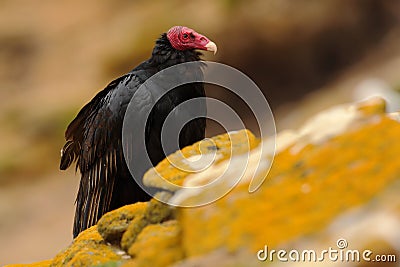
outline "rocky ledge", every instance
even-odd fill
[[[279,265],[280,261],[276,258],[271,261],[266,249],[303,250],[310,249],[321,251],[330,247],[339,250],[372,250],[371,259],[378,255],[400,255],[400,199],[398,195],[400,188],[400,162],[397,158],[400,150],[400,114],[385,114],[385,101],[375,98],[364,102],[335,107],[316,115],[296,131],[284,131],[276,135],[276,153],[274,158],[274,142],[270,136],[261,142],[246,130],[213,137],[176,152],[147,172],[144,178],[144,183],[161,189],[156,198],[146,203],[138,203],[122,207],[103,216],[96,225],[81,233],[70,246],[59,253],[54,259],[28,265],[8,265],[13,266],[187,266],[257,266],[264,263],[259,258],[267,260],[271,266]],[[189,206],[207,202],[216,194],[222,195],[219,199],[208,204],[193,208],[178,207],[164,204],[157,200],[167,200],[179,206]],[[205,168],[194,160],[200,158],[207,161],[211,158],[211,165]],[[197,186],[196,191],[187,192],[178,188],[182,186]],[[331,261],[327,258],[323,265],[340,266],[341,261]],[[264,181],[261,186],[251,191],[252,183]],[[348,266],[362,266],[362,262],[347,262]],[[245,171],[237,163],[247,161]],[[307,263],[292,260],[292,264],[307,265]],[[225,176],[216,182],[216,178]]]

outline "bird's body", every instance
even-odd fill
[[[205,37],[186,27],[176,26],[157,40],[151,58],[141,64],[128,73],[114,80],[95,96],[89,103],[84,106],[68,127],[65,134],[66,142],[62,150],[60,169],[65,170],[76,160],[76,168],[80,170],[81,178],[77,196],[73,235],[77,236],[81,231],[95,224],[104,213],[127,204],[149,200],[150,196],[143,191],[136,183],[128,169],[122,147],[122,125],[127,108],[134,94],[140,100],[138,108],[154,105],[147,121],[145,131],[147,152],[153,165],[159,162],[169,153],[174,151],[163,151],[161,147],[161,128],[166,117],[176,106],[187,100],[205,96],[203,83],[187,84],[176,88],[170,91],[155,104],[152,89],[148,88],[146,92],[135,94],[144,82],[159,71],[177,64],[199,60],[199,53],[193,49],[214,50],[215,45]],[[205,118],[198,118],[185,125],[180,134],[179,146],[183,147],[205,138]],[[194,36],[192,46],[180,47],[179,41],[184,41],[186,35],[190,34],[190,39]],[[199,108],[205,113],[205,104]],[[145,116],[139,112],[133,116]],[[186,111],[180,109],[181,113]],[[209,44],[213,45],[211,49]]]

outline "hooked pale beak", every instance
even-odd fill
[[[217,47],[215,43],[211,41],[209,41],[205,46],[205,47],[207,50],[208,51],[214,52],[214,56],[215,55],[217,51]]]

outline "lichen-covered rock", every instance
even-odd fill
[[[254,267],[265,266],[265,264],[260,262],[254,255],[254,253],[251,253],[247,250],[243,250],[235,252],[230,252],[225,249],[218,249],[207,254],[199,255],[201,256],[187,258],[172,265],[174,267],[207,267],[212,266],[235,267]]]
[[[164,203],[159,201],[159,200],[164,201],[168,200],[172,195],[171,193],[167,192],[160,192],[155,195],[155,198],[151,199],[148,203],[147,207],[144,214],[145,219],[147,220],[149,224],[155,224],[160,223],[168,219],[172,216],[172,210],[170,206]]]
[[[385,193],[385,190],[399,183],[400,171],[400,162],[397,155],[400,150],[398,139],[400,135],[400,123],[383,113],[383,101],[375,100],[355,105],[343,106],[327,112],[312,120],[301,129],[290,136],[291,140],[283,142],[279,137],[277,147],[280,151],[276,156],[273,166],[266,180],[259,190],[252,194],[248,193],[249,179],[243,176],[242,182],[223,198],[207,206],[189,209],[179,209],[178,219],[183,229],[183,248],[188,257],[206,254],[223,247],[232,252],[247,248],[254,253],[266,245],[276,248],[301,237],[306,237],[323,231],[339,216],[373,200]],[[209,192],[200,192],[196,195],[183,196],[179,198],[184,205],[186,200],[206,198]],[[206,178],[215,174],[207,170],[197,175]],[[259,155],[261,146],[251,153],[249,162],[252,163],[251,158]],[[341,131],[327,129],[338,127]]]
[[[184,254],[183,253],[181,245],[181,230],[178,222],[174,220],[158,224],[153,224],[146,226],[138,236],[136,240],[129,249],[128,252],[133,258],[133,259],[124,264],[123,267],[130,267],[163,266],[167,266],[182,259]]]
[[[49,267],[51,264],[53,260],[45,260],[43,261],[42,261],[30,264],[14,264],[6,265],[3,267]]]
[[[121,266],[123,262],[121,261],[108,261],[108,262],[93,266],[96,267],[119,267]]]
[[[115,244],[119,244],[120,241],[123,234],[126,230],[131,222],[133,220],[143,216],[147,207],[147,203],[138,202],[132,205],[127,205],[110,212],[106,213],[97,223],[98,231],[105,241]]]
[[[400,162],[397,158],[400,150],[400,113],[384,114],[385,104],[380,98],[365,102],[335,107],[312,118],[299,130],[282,132],[276,136],[276,154],[272,168],[268,171],[274,153],[271,149],[272,138],[265,139],[262,143],[246,130],[214,137],[183,149],[181,154],[175,153],[147,172],[144,178],[146,184],[161,189],[154,200],[144,203],[138,203],[120,208],[103,216],[98,225],[84,231],[74,240],[73,244],[51,261],[42,262],[43,266],[100,266],[104,267],[177,266],[257,266],[264,263],[257,260],[256,253],[266,245],[272,249],[289,248],[322,250],[336,246],[336,240],[343,237],[352,249],[369,249],[376,253],[397,255],[400,250],[400,197]],[[166,205],[161,200],[184,206],[207,201],[211,195],[223,192],[227,187],[233,187],[232,191],[212,203],[194,208],[177,208]],[[194,194],[184,190],[177,190],[178,186],[194,186],[207,184],[218,179],[205,190],[202,186]],[[264,181],[254,193],[251,183]],[[204,166],[211,159],[211,165],[201,172]],[[244,171],[239,162],[248,162]],[[234,182],[238,173],[241,177],[238,183]],[[279,266],[279,262],[270,262],[271,266]],[[18,265],[14,266],[42,266],[38,263],[34,265]],[[221,173],[225,173],[224,178],[219,178]]]
[[[137,237],[146,226],[153,224],[157,224],[162,222],[168,219],[172,215],[171,207],[153,198],[152,200],[148,202],[145,209],[142,214],[134,219],[129,225],[126,229],[122,236],[121,243],[122,248],[127,251],[135,241]],[[156,195],[161,199],[170,197],[170,193],[166,192],[160,192]]]
[[[154,187],[171,191],[173,192],[180,189],[187,176],[195,172],[198,172],[212,165],[218,164],[228,158],[245,153],[259,145],[260,141],[249,130],[241,130],[241,131],[224,134],[200,141],[194,144],[172,154],[162,161],[154,168],[150,169],[144,176],[143,181],[146,186]]]
[[[94,226],[80,233],[78,236],[68,248],[61,252],[55,257],[50,266],[53,267],[59,267],[63,266],[67,267],[92,266],[99,265],[111,261],[117,261],[122,260],[125,253],[117,247],[107,244],[100,235],[97,230],[97,226]]]

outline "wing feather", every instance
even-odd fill
[[[112,103],[112,101],[123,101],[120,99],[115,99],[111,97],[120,86],[126,86],[126,80],[131,80],[131,75],[125,75],[111,82],[105,89],[100,92],[86,105],[81,110],[68,127],[66,131],[66,142],[62,150],[60,169],[65,170],[75,161],[81,173],[81,178],[78,192],[76,200],[76,207],[74,223],[74,237],[78,235],[81,231],[95,224],[100,217],[110,209],[115,181],[119,175],[120,170],[117,167],[117,162],[124,162],[120,140],[123,116],[124,114],[123,105]],[[114,105],[114,110],[110,110],[112,105]],[[129,99],[124,99],[124,101],[129,101]]]
[[[106,212],[123,205],[140,201],[146,201],[151,198],[142,190],[138,186],[132,178],[125,161],[122,146],[122,125],[127,107],[133,95],[144,81],[151,76],[151,72],[137,69],[111,82],[105,89],[101,91],[86,105],[82,109],[68,127],[65,134],[66,142],[62,150],[60,169],[67,169],[74,161],[81,174],[81,178],[76,201],[76,207],[73,233],[75,237],[83,230],[97,223],[98,219]],[[146,114],[150,113],[145,131],[147,152],[153,164],[159,163],[165,156],[161,148],[160,138],[163,120],[175,105],[190,98],[205,95],[203,86],[194,86],[184,85],[175,93],[171,92],[155,105],[155,110],[151,110],[156,96],[166,88],[157,88],[152,84],[151,88],[138,91],[133,103],[134,110],[128,119],[133,119],[133,126],[142,124]],[[127,161],[138,166],[137,170],[139,174],[147,170],[149,166],[143,160],[143,155],[146,151],[138,151],[133,144],[142,133],[138,126],[131,130],[132,142],[128,142],[126,149],[128,153]],[[185,126],[181,135],[183,139],[179,146],[182,147],[204,138],[205,119],[200,118]],[[183,119],[191,111],[184,110],[176,113],[176,120]],[[167,154],[175,151],[166,150]]]

